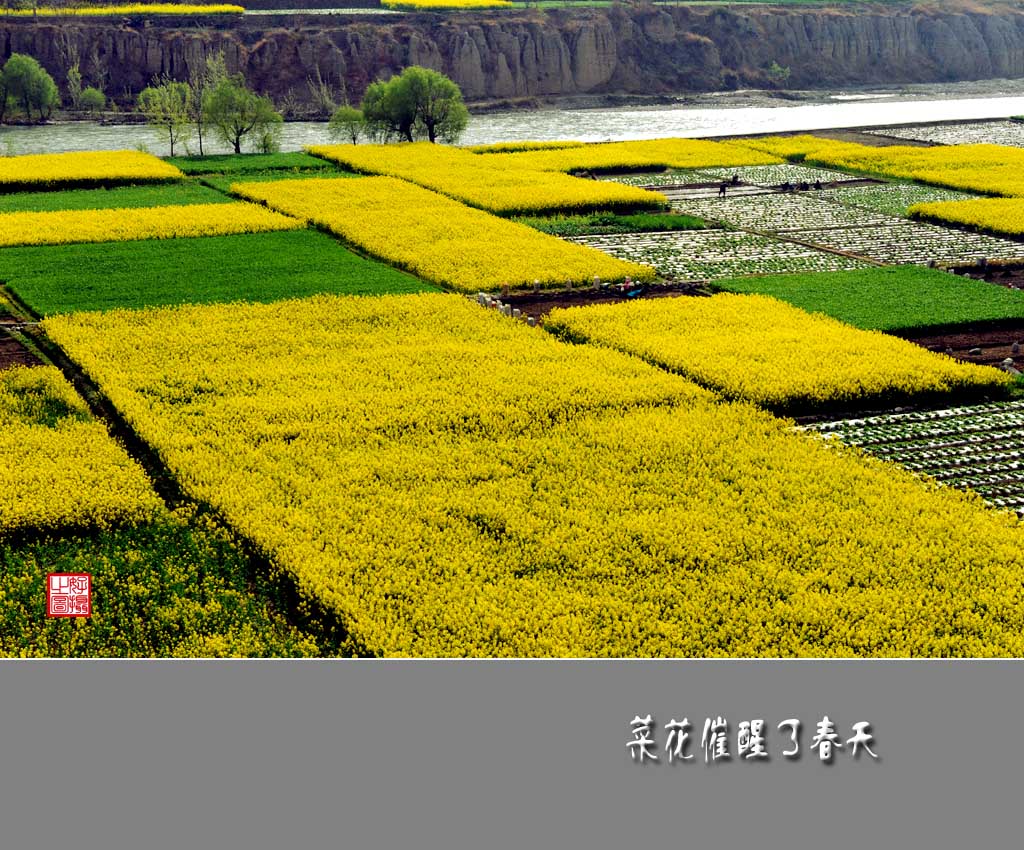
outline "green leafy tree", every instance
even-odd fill
[[[191,119],[196,128],[200,156],[204,155],[204,140],[209,125],[208,106],[210,93],[220,82],[228,77],[224,52],[220,51],[209,57],[205,57],[190,71],[189,84],[192,93],[191,106]]]
[[[281,146],[280,141],[283,128],[283,117],[274,111],[272,117],[268,115],[267,122],[254,132],[254,149],[260,154],[270,154],[279,152]]]
[[[24,54],[12,53],[0,74],[0,89],[4,94],[0,108],[0,120],[9,106],[20,107],[30,121],[34,111],[41,122],[50,116],[54,107],[59,104],[59,93],[55,82],[48,72],[34,58]]]
[[[175,155],[175,144],[184,140],[190,135],[191,108],[191,88],[185,83],[164,79],[158,85],[147,87],[138,95],[137,104],[149,124],[159,129],[168,138],[171,156]]]
[[[435,142],[439,139],[446,142],[455,142],[468,125],[469,114],[463,102],[461,90],[452,80],[435,70],[414,66],[407,69],[400,78],[411,88],[416,106],[418,124],[426,134],[429,142]]]
[[[380,141],[388,141],[395,136],[404,141],[413,141],[417,115],[411,89],[398,83],[399,77],[386,82],[380,81],[370,84],[366,90],[361,106],[367,130],[371,138]]]
[[[91,116],[94,116],[103,111],[106,105],[106,97],[103,92],[94,87],[87,87],[81,93],[79,101],[80,108]]]
[[[68,96],[71,108],[75,110],[79,109],[81,105],[81,97],[83,90],[81,73],[79,64],[77,61],[67,70],[67,88]]]
[[[269,145],[273,145],[279,136],[283,119],[269,98],[260,96],[246,88],[241,74],[221,79],[209,92],[205,108],[208,121],[223,142],[231,146],[236,154],[241,152],[242,141],[248,137],[254,139],[256,149],[264,149]]]
[[[364,131],[365,124],[363,114],[360,110],[348,105],[336,109],[329,122],[329,133],[335,140],[351,140],[352,144],[357,144],[358,140]]]
[[[780,66],[777,61],[773,61],[766,71],[766,76],[771,83],[777,87],[783,86],[788,80],[791,74],[791,69],[787,66]]]
[[[362,103],[362,110],[367,128],[372,137],[386,141],[395,135],[406,142],[425,137],[432,142],[440,140],[454,143],[467,125],[469,116],[458,87],[454,82],[440,72],[412,65],[399,75],[385,82],[381,81],[372,84],[368,87]]]

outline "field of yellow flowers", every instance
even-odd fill
[[[255,205],[244,203],[223,204],[222,203],[176,206],[36,212],[0,213],[0,247],[35,245],[54,245],[93,242],[109,242],[266,232],[299,229],[305,227],[302,222]]]
[[[586,143],[573,140],[555,140],[551,141],[521,141],[501,142],[469,146],[464,149],[474,153],[508,153],[532,150],[542,150],[585,147]]]
[[[991,195],[1014,197],[1024,196],[1024,149],[990,144],[954,145],[929,147],[907,146],[874,147],[805,135],[789,137],[769,137],[736,143],[783,158],[796,158],[810,163],[878,174]]]
[[[881,332],[861,330],[821,314],[813,314],[766,296],[723,293],[709,298],[654,299],[627,303],[553,310],[545,319],[545,327],[572,340],[609,346],[683,375],[730,398],[753,402],[778,412],[843,406],[883,400],[898,401],[917,397],[1001,390],[1011,381],[1007,374],[992,368],[964,364]]]
[[[0,496],[0,535],[27,529],[54,530],[72,526],[107,527],[118,523],[139,521],[152,517],[161,504],[140,467],[110,438],[102,424],[93,420],[87,408],[57,370],[51,367],[20,367],[0,372]]]
[[[938,186],[971,191],[1004,198],[920,204],[911,208],[910,213],[938,222],[967,225],[997,233],[1016,235],[1024,233],[1024,149],[991,144],[943,145],[933,147],[899,146],[874,147],[805,135],[789,137],[771,137],[741,142],[751,148],[785,158],[796,158],[811,163],[913,180]]]
[[[1015,236],[1024,235],[1024,199],[1012,198],[986,198],[963,201],[955,201],[922,203],[911,206],[909,210],[910,215],[923,219],[943,223],[953,223],[988,231]]]
[[[692,139],[671,138],[665,139],[604,143],[549,149],[528,150],[522,152],[484,154],[492,167],[547,171],[596,171],[620,169],[640,169],[730,167],[777,164],[781,161],[779,156],[771,152],[736,143]]]
[[[682,378],[605,347],[569,345],[450,294],[372,298],[319,297],[301,301],[81,314],[47,319],[43,329],[95,379],[145,441],[156,448],[189,495],[212,506],[295,579],[301,593],[336,613],[361,651],[385,655],[579,656],[1024,655],[1024,537],[1014,516],[985,509],[978,499],[922,482],[901,470],[788,430],[785,422],[746,404],[725,402]]]
[[[619,183],[587,180],[548,171],[498,168],[495,156],[479,156],[464,150],[425,142],[403,144],[311,146],[307,151],[358,172],[404,179],[475,207],[504,215],[609,210],[659,209],[667,207],[669,201],[662,195]]]
[[[152,155],[135,151],[81,152],[0,157],[0,193],[29,189],[64,188],[72,186],[107,185],[171,181],[180,179],[184,176],[179,169]]]
[[[470,207],[402,180],[389,177],[289,180],[231,185],[233,192],[324,228],[368,252],[427,280],[468,292],[497,289],[503,286],[524,287],[539,281],[542,286],[563,286],[567,281],[620,280],[628,276],[638,279],[653,279],[652,267],[618,260],[596,250],[576,245]]]

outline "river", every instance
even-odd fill
[[[909,86],[900,88],[788,93],[785,99],[765,92],[734,92],[690,96],[668,106],[631,106],[581,109],[559,108],[489,112],[474,115],[460,143],[477,144],[524,139],[544,140],[563,139],[594,141],[671,137],[711,137],[758,133],[993,118],[1024,114],[1024,80],[996,80],[979,82]],[[143,125],[103,125],[93,122],[67,122],[42,126],[0,128],[0,155],[142,147],[160,156],[170,153],[157,131]],[[287,122],[283,129],[282,150],[299,150],[303,145],[331,142],[325,122]],[[227,148],[207,145],[208,152],[224,152]]]

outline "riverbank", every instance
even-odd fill
[[[792,92],[784,99],[769,91],[743,91],[701,94],[679,98],[670,105],[594,106],[573,109],[557,106],[473,113],[462,144],[485,144],[519,139],[604,141],[667,137],[717,137],[802,131],[848,129],[998,119],[1024,112],[1024,80],[992,80],[979,82],[893,87],[866,87],[814,92]],[[97,122],[76,121],[38,126],[0,128],[0,153],[17,154],[143,147],[160,155],[169,153],[158,131],[145,125],[104,125]],[[300,150],[304,145],[331,143],[326,122],[292,121],[283,125],[282,150]],[[210,152],[227,152],[214,147]]]
[[[946,3],[909,6],[784,7],[612,6],[607,8],[511,10],[507,12],[427,13],[338,20],[325,16],[290,16],[285,22],[255,16],[206,24],[205,20],[143,18],[112,22],[0,18],[0,59],[12,51],[33,54],[57,79],[64,79],[68,55],[81,56],[86,79],[104,78],[106,91],[127,102],[156,76],[182,78],[199,62],[223,50],[230,70],[243,72],[250,86],[280,102],[311,103],[309,79],[319,79],[355,102],[369,83],[417,63],[440,69],[459,84],[467,101],[481,104],[567,97],[661,96],[783,86],[802,89],[858,85],[889,85],[1024,76],[1024,9],[1013,6]]]

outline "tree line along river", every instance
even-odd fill
[[[1024,113],[1024,81],[1000,81],[1000,87],[991,82],[912,87],[902,92],[803,93],[797,101],[775,99],[755,93],[730,93],[694,96],[688,104],[666,106],[577,109],[555,108],[488,112],[473,115],[460,143],[479,144],[526,139],[599,141],[672,137],[705,137],[994,118]],[[0,155],[143,147],[156,155],[169,154],[161,132],[144,125],[111,125],[78,121],[43,125],[0,128]],[[325,122],[287,122],[282,132],[282,150],[297,150],[306,145],[331,142]],[[224,152],[208,144],[209,152]]]

